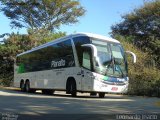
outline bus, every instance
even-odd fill
[[[42,93],[47,94],[52,94],[56,91],[66,91],[66,94],[71,94],[72,96],[76,96],[78,92],[84,93],[85,92],[90,93],[94,93],[98,94],[101,99],[105,96],[105,93],[126,93],[129,85],[128,70],[126,55],[124,50],[122,46],[119,41],[114,39],[99,35],[90,33],[75,33],[77,34],[72,34],[52,41],[31,49],[16,56],[16,60],[14,66],[14,87],[20,87],[21,91],[30,92],[34,92],[37,90],[42,90]],[[136,62],[136,57],[133,52],[127,51],[129,53],[133,56],[133,61]]]

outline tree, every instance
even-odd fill
[[[45,29],[41,29],[37,30],[28,29],[28,34],[31,39],[35,44],[34,47],[36,46],[50,41],[64,36],[66,35],[66,32],[56,32],[54,33],[49,31]]]
[[[79,1],[75,0],[17,0],[0,0],[1,4],[1,10],[11,21],[11,26],[20,28],[24,27],[32,29],[45,29],[50,31],[54,31],[55,29],[59,28],[60,25],[65,24],[72,24],[78,22],[78,17],[82,16],[85,12],[84,8],[80,5]]]
[[[123,16],[122,15],[123,21],[111,27],[112,31],[111,34],[113,37],[118,34],[121,35],[132,38],[130,42],[134,43],[135,45],[143,50],[148,52],[153,55],[152,58],[153,56],[156,62],[157,60],[157,64],[160,68],[160,57],[159,53],[160,49],[160,33],[159,35],[160,27],[160,1],[158,0],[153,0],[150,2],[146,2],[141,8],[137,8],[133,11],[130,13]]]

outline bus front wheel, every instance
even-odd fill
[[[77,96],[76,83],[76,82],[72,80],[70,84],[70,90],[72,97],[76,97]]]

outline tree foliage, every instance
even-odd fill
[[[42,28],[50,31],[54,31],[55,29],[59,28],[60,25],[65,24],[72,24],[78,22],[78,17],[82,16],[85,12],[84,8],[81,6],[78,0],[17,0],[0,0],[1,4],[1,10],[11,21],[11,26],[20,28],[24,27],[32,29],[42,29]]]
[[[111,28],[112,30],[111,35],[114,36],[118,34],[121,35],[132,38],[130,41],[143,50],[149,52],[155,59],[159,67],[160,67],[160,53],[159,55],[160,47],[160,33],[159,35],[160,27],[160,1],[158,0],[153,0],[153,1],[145,3],[141,8],[137,8],[132,11],[131,13],[127,14],[122,17],[123,18],[122,22],[112,26]]]

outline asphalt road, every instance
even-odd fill
[[[57,92],[56,91],[54,95],[44,95],[39,92],[33,94],[31,93],[24,93],[17,90],[9,89],[0,89],[0,107],[1,119],[5,120],[6,117],[18,119],[18,120],[29,119],[53,119],[53,117],[56,119],[69,119],[67,120],[75,119],[79,120],[84,119],[82,120],[88,119],[92,120],[93,119],[97,119],[101,120],[105,118],[106,119],[118,119],[117,115],[121,114],[125,114],[152,115],[156,115],[160,113],[160,98],[141,97],[133,96],[114,95],[110,94],[106,94],[105,98],[98,98],[98,96],[91,96],[88,94],[78,94],[78,97],[75,98],[65,94],[64,92]]]

